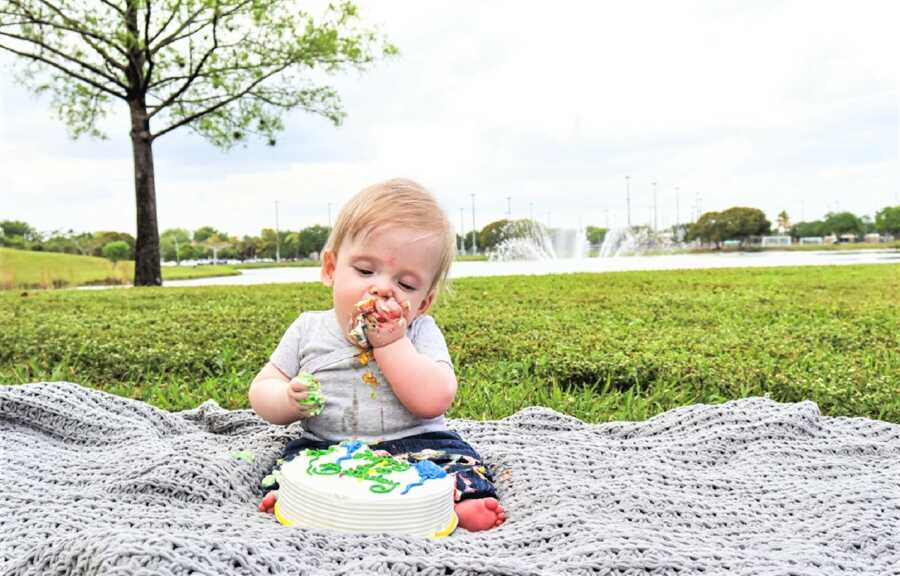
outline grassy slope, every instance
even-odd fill
[[[134,263],[130,261],[123,261],[114,266],[110,261],[103,258],[48,252],[40,252],[0,248],[0,289],[69,287],[96,284],[129,284],[133,278]],[[196,268],[176,267],[163,267],[163,279],[180,279],[201,277],[234,275],[240,273],[228,266],[204,266]]]

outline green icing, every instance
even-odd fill
[[[249,451],[238,451],[233,453],[232,452],[232,457],[239,460],[250,463],[254,461],[255,457],[253,453]]]
[[[307,387],[308,393],[306,400],[298,401],[299,405],[308,409],[307,412],[308,416],[317,416],[323,411],[325,404],[325,399],[321,392],[321,386],[317,379],[311,374],[302,371],[295,379],[301,381]]]
[[[326,450],[308,449],[307,453],[310,460],[307,470],[308,474],[323,475],[344,475],[374,483],[368,488],[371,492],[380,494],[389,493],[399,486],[399,483],[387,477],[392,473],[407,471],[411,466],[407,463],[396,459],[390,456],[378,456],[368,449],[354,453],[351,459],[360,465],[343,469],[340,464],[330,462],[317,464],[320,458],[335,451],[335,446]]]
[[[261,484],[263,488],[268,488],[272,487],[276,483],[276,479],[274,474],[270,474],[262,479]]]

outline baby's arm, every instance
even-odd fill
[[[403,336],[392,343],[373,349],[375,360],[399,400],[411,412],[420,418],[432,418],[444,414],[453,403],[457,389],[457,382],[452,367],[446,363],[433,360],[427,356],[418,352],[408,337]]]
[[[250,386],[249,393],[250,404],[255,413],[270,423],[285,425],[306,417],[306,412],[291,395],[291,379],[269,361],[254,379]]]

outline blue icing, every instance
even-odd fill
[[[401,495],[405,494],[412,488],[418,486],[423,485],[426,480],[443,478],[447,475],[445,471],[432,462],[427,460],[426,460],[416,462],[415,468],[419,475],[421,481],[407,485],[401,493]]]
[[[346,448],[346,454],[338,459],[334,464],[341,465],[342,461],[352,459],[352,454],[358,450],[362,447],[362,442],[357,440],[348,443],[343,446]]]

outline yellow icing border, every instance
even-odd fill
[[[293,522],[288,520],[280,513],[279,503],[276,499],[273,510],[276,518],[282,525],[289,526],[293,526],[294,524]]]
[[[430,538],[435,539],[439,539],[448,536],[454,532],[458,525],[458,516],[454,511],[449,525],[443,530],[435,533],[430,536]]]
[[[458,517],[454,510],[450,522],[446,528],[429,536],[432,539],[439,539],[450,535],[454,532],[458,525]],[[289,526],[293,526],[295,523],[287,519],[281,514],[278,501],[276,501],[273,509],[275,517],[282,525]]]

